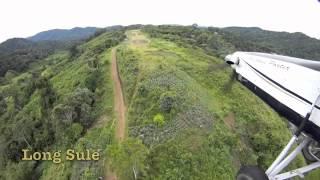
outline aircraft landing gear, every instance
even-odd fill
[[[237,175],[236,180],[268,180],[268,178],[264,171],[260,168],[257,166],[242,166]]]
[[[310,164],[314,162],[320,161],[320,146],[319,142],[313,140],[311,141],[302,149],[302,153],[307,163]]]
[[[303,137],[302,142],[298,146],[294,147],[295,143],[298,141],[298,137],[294,135],[291,139],[287,145],[272,164],[266,172],[256,166],[245,166],[240,169],[237,175],[237,180],[280,180],[289,179],[296,176],[303,178],[305,174],[315,169],[320,168],[320,160],[317,160],[319,154],[314,154],[320,151],[320,147],[314,147],[317,143],[309,137]],[[305,149],[305,156],[310,160],[310,164],[300,168],[286,172],[282,173],[281,172],[284,168],[288,166],[289,163],[293,161],[298,154],[301,153],[302,149]],[[290,148],[295,147],[292,150],[290,154]]]

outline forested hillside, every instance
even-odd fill
[[[267,47],[271,49],[276,53],[297,57],[320,61],[320,40],[318,39],[312,38],[302,33],[296,32],[298,33],[279,32],[269,31],[258,28],[252,28],[232,27],[227,28],[223,28],[223,30],[231,33],[242,40],[244,40],[263,46]]]
[[[93,27],[89,27],[83,28],[77,27],[69,30],[65,29],[55,29],[42,32],[39,33],[33,36],[28,38],[29,40],[36,41],[63,41],[78,40],[85,39],[89,37],[95,33],[98,29],[98,28]]]
[[[1,78],[3,76],[9,71],[8,75],[12,74],[16,74],[16,72],[21,72],[27,69],[30,64],[44,58],[53,53],[57,50],[61,50],[66,49],[71,47],[74,42],[62,42],[50,41],[34,42],[26,39],[20,38],[13,38],[15,39],[10,39],[0,44],[0,82],[2,81]]]
[[[314,60],[320,60],[320,40],[309,37],[301,33],[294,33],[282,32],[268,31],[257,28],[231,27],[227,28],[218,28],[210,27],[206,28],[202,27],[197,27],[196,25],[183,27],[179,26],[166,26],[147,26],[143,29],[153,37],[159,37],[174,41],[182,45],[185,44],[191,44],[206,49],[208,53],[214,53],[223,57],[223,56],[236,50],[245,51],[251,51],[273,53]]]
[[[40,178],[44,168],[44,180],[46,173],[50,173],[47,178],[57,176],[55,171],[51,173],[50,168],[45,168],[52,165],[52,161],[48,162],[38,163],[34,161],[21,161],[22,154],[22,150],[27,148],[33,151],[51,151],[58,150],[63,151],[69,148],[82,148],[83,143],[75,145],[79,138],[86,134],[84,143],[89,143],[95,149],[103,149],[111,140],[112,135],[108,127],[103,126],[91,131],[87,133],[88,129],[95,123],[102,113],[107,113],[111,114],[112,98],[112,90],[109,78],[107,74],[109,70],[108,53],[109,48],[116,45],[124,39],[124,32],[120,30],[116,32],[109,32],[103,33],[96,38],[75,47],[73,51],[60,51],[40,61],[37,65],[29,68],[26,73],[21,73],[11,77],[6,77],[5,81],[0,87],[0,104],[1,108],[0,115],[0,128],[1,156],[0,179],[36,179]],[[87,165],[81,164],[82,169],[72,173],[72,165],[63,176],[56,178],[61,179],[72,175],[76,178],[82,176],[78,171],[84,171],[94,165],[93,170],[99,172],[98,164],[101,164],[102,160],[96,163],[89,161]],[[94,135],[98,134],[104,134],[103,139],[99,139]],[[74,165],[76,170],[78,165]],[[94,140],[88,140],[93,137]]]
[[[0,44],[0,84],[4,81],[7,71],[9,76],[15,75],[18,73],[24,72],[28,67],[36,64],[43,59],[57,51],[68,50],[74,53],[75,47],[99,35],[104,32],[108,31],[121,30],[122,26],[112,26],[105,28],[96,28],[92,27],[84,28],[74,28],[70,30],[62,30],[60,29],[41,32],[33,36],[26,39],[22,38],[16,38],[10,39]]]
[[[166,26],[136,25],[125,27],[116,27],[99,31],[90,37],[67,48],[49,47],[50,53],[37,57],[24,58],[19,52],[24,50],[28,55],[47,47],[38,44],[46,41],[34,42],[23,39],[16,39],[19,43],[6,42],[0,45],[0,51],[5,60],[0,59],[0,63],[9,62],[8,58],[15,58],[11,65],[6,67],[0,85],[0,167],[0,179],[56,179],[60,180],[75,179],[106,179],[111,177],[123,180],[132,179],[234,179],[237,171],[242,164],[258,165],[267,168],[290,138],[287,121],[246,88],[236,81],[232,81],[231,69],[217,69],[224,63],[222,58],[227,54],[238,50],[249,51],[274,52],[290,55],[286,47],[278,48],[278,43],[274,44],[268,40],[257,42],[252,38],[244,39],[236,32],[227,29],[190,26]],[[94,150],[100,151],[100,161],[67,161],[63,159],[58,164],[51,161],[22,161],[22,149],[28,149],[33,152],[47,151],[51,152],[60,151],[64,154],[68,148],[79,151]],[[125,105],[125,124],[120,127],[116,98],[119,93],[114,92],[113,70],[119,78]],[[301,155],[290,167],[296,167],[305,164]],[[25,58],[29,63],[22,68],[17,68]],[[117,138],[118,127],[122,128],[123,138]],[[309,179],[318,179],[317,172],[308,176]]]

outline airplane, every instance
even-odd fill
[[[236,78],[245,86],[268,104],[280,114],[288,119],[291,124],[296,127],[292,137],[279,155],[266,171],[257,166],[242,166],[238,172],[236,178],[238,180],[276,180],[289,179],[297,176],[304,177],[307,173],[320,167],[320,62],[316,61],[280,55],[256,52],[244,52],[238,51],[225,57],[225,62],[232,67]],[[286,172],[281,172],[301,153],[302,153],[308,165]]]

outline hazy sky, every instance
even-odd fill
[[[112,1],[106,0],[6,0],[1,0],[0,5],[0,42],[13,37],[27,37],[41,31],[57,28],[67,28],[91,26],[104,27],[112,25],[147,24],[176,24],[189,25],[195,23],[205,26],[225,27],[228,26],[256,26],[270,30],[294,32],[302,32],[313,37],[320,38],[320,3],[316,0],[174,0],[114,0]]]

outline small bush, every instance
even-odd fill
[[[174,107],[175,99],[175,95],[174,93],[169,91],[170,92],[166,92],[161,95],[160,100],[160,108],[163,112],[168,113],[172,112],[171,111]]]
[[[155,115],[153,119],[153,121],[156,125],[157,123],[157,126],[161,126],[160,127],[164,125],[165,124],[165,120],[163,115],[159,113]]]

